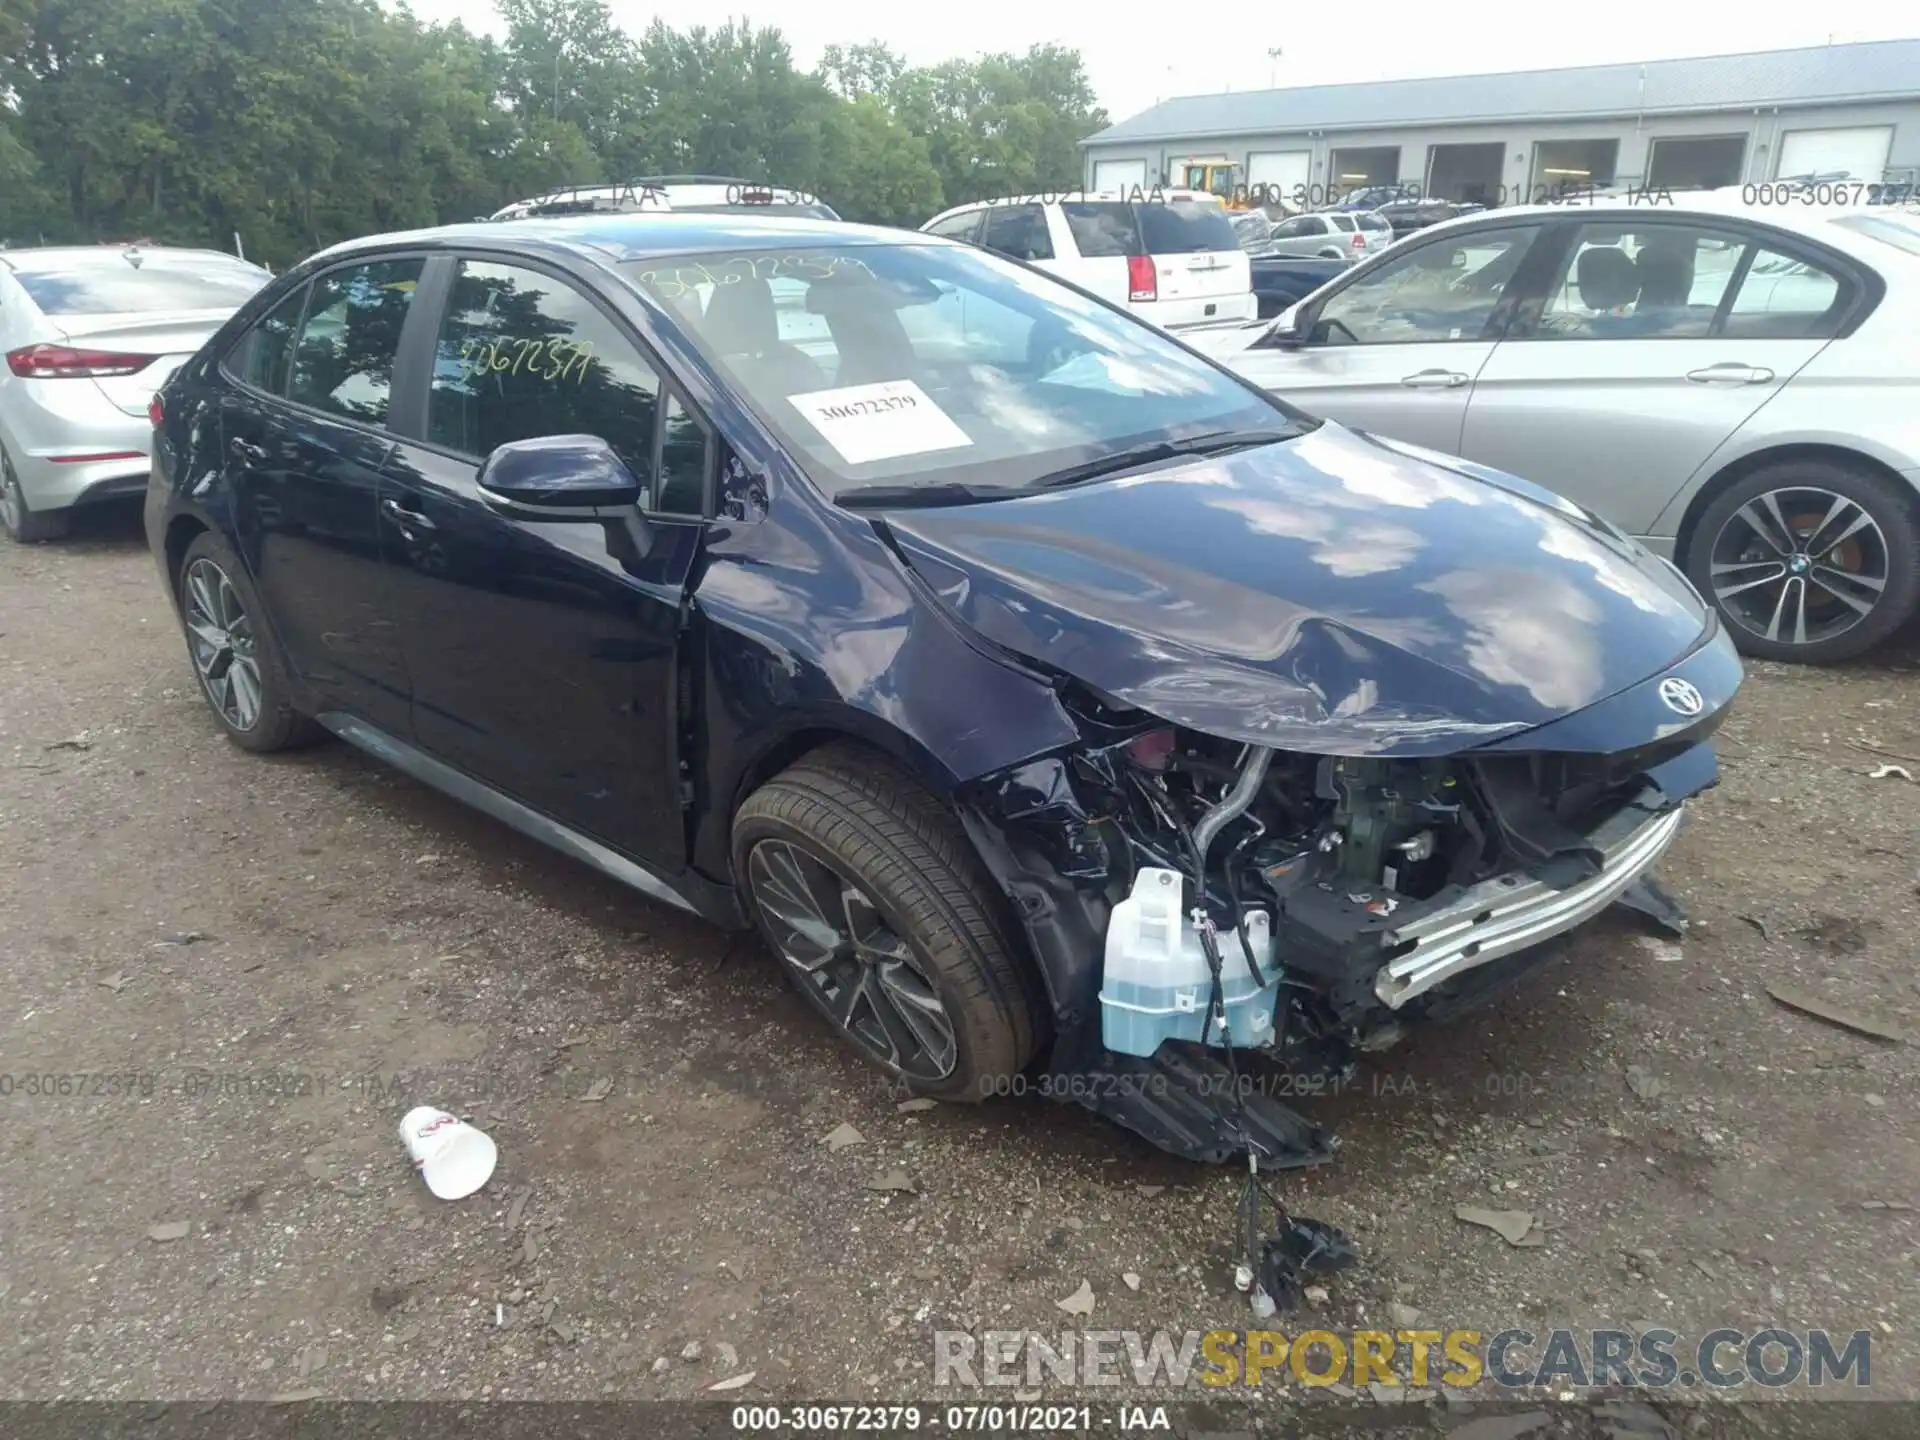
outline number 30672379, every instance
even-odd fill
[[[459,363],[473,377],[482,377],[491,374],[532,374],[554,381],[583,380],[592,361],[593,345],[558,338],[546,340],[471,339],[462,344]]]

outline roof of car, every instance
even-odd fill
[[[48,246],[0,249],[0,263],[18,273],[36,273],[50,271],[68,271],[78,266],[93,264],[129,263],[125,258],[131,250],[146,258],[159,257],[174,259],[217,260],[258,269],[253,263],[222,251],[191,247],[156,246],[135,245]]]
[[[972,201],[950,207],[926,220],[922,228],[954,215],[973,210],[1031,204],[1084,203],[1122,203],[1130,201],[1141,203],[1178,202],[1221,203],[1220,196],[1204,191],[1163,186],[1135,187],[1055,192],[1017,196],[1005,196]]]
[[[1419,232],[1423,237],[1461,229],[1526,219],[1599,217],[1611,221],[1679,216],[1741,218],[1825,240],[1834,240],[1832,220],[1851,215],[1913,214],[1912,209],[1856,203],[1802,203],[1796,198],[1775,203],[1755,203],[1742,192],[1750,187],[1731,187],[1723,190],[1676,192],[1631,192],[1617,196],[1575,197],[1561,203],[1511,206],[1475,211],[1443,220]]]
[[[627,261],[657,256],[745,248],[771,249],[823,245],[845,246],[949,243],[914,231],[800,217],[726,213],[679,213],[665,211],[594,214],[505,221],[481,221],[359,238],[319,251],[315,259],[343,256],[364,250],[410,245],[475,245],[491,249],[510,248],[522,241],[531,249],[567,249],[598,260]]]

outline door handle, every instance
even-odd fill
[[[1737,363],[1723,363],[1687,372],[1686,379],[1691,382],[1706,384],[1761,384],[1770,382],[1775,378],[1773,370]]]
[[[1435,368],[1422,371],[1403,377],[1401,384],[1409,388],[1457,388],[1468,383],[1469,377],[1462,373]]]
[[[236,458],[247,463],[263,463],[269,456],[265,448],[252,444],[236,436],[231,439],[229,446],[230,453]]]
[[[408,507],[392,497],[385,497],[380,502],[381,511],[409,538],[416,531],[431,530],[435,528],[434,522],[423,513]]]

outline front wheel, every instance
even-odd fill
[[[1690,580],[1717,608],[1741,651],[1764,659],[1817,664],[1853,659],[1893,633],[1913,613],[1920,590],[1920,528],[1915,519],[1916,497],[1909,487],[1875,473],[1826,460],[1797,460],[1765,466],[1731,485],[1702,512],[1684,563]]]
[[[837,746],[809,756],[762,787],[743,804],[733,827],[733,866],[756,926],[793,983],[858,1053],[916,1092],[953,1101],[980,1101],[1028,1064],[1039,1048],[1043,1007],[1033,969],[1009,935],[1002,902],[956,819],[932,795],[876,754]]]

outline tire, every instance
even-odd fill
[[[14,541],[21,543],[41,543],[65,537],[70,527],[70,511],[64,510],[30,511],[4,444],[0,444],[0,525]]]
[[[855,1050],[913,1092],[956,1102],[977,1102],[1007,1086],[1039,1051],[1045,1009],[1036,971],[1011,936],[1003,902],[956,818],[926,790],[884,758],[862,748],[835,746],[811,754],[749,796],[733,821],[733,865],[748,912],[789,978]],[[804,936],[781,919],[796,912],[795,890],[824,890],[829,898],[812,908],[846,940],[864,929],[873,950],[823,962],[825,932]],[[917,1009],[919,1055],[875,1039],[898,1031],[911,1007],[897,997],[924,989],[937,1001],[953,1043],[946,1067],[924,1033],[940,1026]],[[836,913],[831,901],[833,886],[853,884]],[[896,1025],[885,1028],[879,1006],[892,1008]],[[852,999],[851,1021],[836,1010]]]
[[[1825,665],[1857,657],[1889,636],[1911,616],[1920,597],[1920,532],[1913,489],[1886,476],[1839,462],[1811,459],[1778,461],[1741,478],[1714,499],[1701,514],[1683,562],[1688,577],[1721,615],[1740,650],[1759,659]]]
[[[294,709],[286,666],[277,640],[244,565],[225,542],[212,532],[201,532],[188,546],[175,579],[176,597],[189,656],[202,692],[217,723],[233,743],[254,753],[270,753],[314,742],[324,732],[310,719]],[[240,703],[248,687],[241,677],[250,673],[253,679],[253,705]],[[220,646],[206,638],[217,631],[224,641],[224,661]]]

